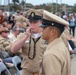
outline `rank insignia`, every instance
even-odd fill
[[[35,13],[33,11],[31,14],[31,17],[34,17],[35,15]]]

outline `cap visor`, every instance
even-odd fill
[[[48,26],[46,25],[41,24],[38,26],[42,28]]]

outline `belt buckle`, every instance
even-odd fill
[[[33,73],[33,75],[38,75],[38,73]]]

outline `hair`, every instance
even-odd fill
[[[57,27],[59,32],[59,36],[61,36],[62,32],[63,34],[64,28],[61,28]]]
[[[58,32],[58,36],[60,37],[64,30],[64,26],[62,29],[62,27],[58,27],[50,26],[50,28],[56,28]]]
[[[14,26],[12,29],[12,31],[16,31],[18,27],[19,26]]]
[[[1,75],[8,75],[8,74],[7,70],[3,70],[1,73]]]
[[[15,26],[18,26],[20,29],[22,26],[20,22],[16,22]]]

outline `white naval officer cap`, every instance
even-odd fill
[[[61,27],[62,28],[66,26],[69,26],[69,23],[65,20],[58,16],[49,12],[45,10],[44,9],[43,14],[42,25],[41,23],[40,27],[50,26]]]

